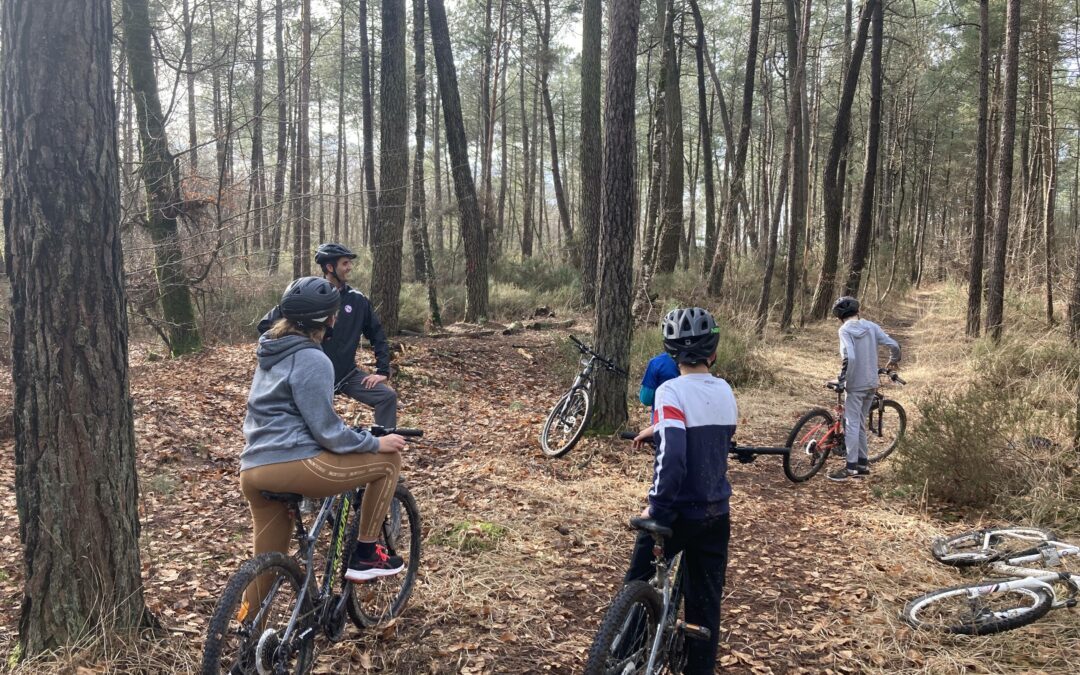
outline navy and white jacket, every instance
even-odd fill
[[[656,454],[654,462],[654,478],[649,497],[651,516],[660,522],[668,525],[677,519],[700,520],[728,513],[728,500],[732,491],[726,476],[728,456],[736,428],[738,416],[734,395],[727,382],[709,373],[683,375],[663,383],[656,391],[654,415]]]

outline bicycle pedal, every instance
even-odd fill
[[[711,632],[708,628],[694,624],[690,624],[680,620],[677,625],[678,629],[687,637],[692,639],[705,641],[709,640],[711,636]]]

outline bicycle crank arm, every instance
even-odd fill
[[[685,636],[691,639],[704,641],[708,641],[711,636],[711,631],[707,628],[699,625],[687,623],[681,620],[677,624],[677,629],[683,632]]]

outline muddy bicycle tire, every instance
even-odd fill
[[[607,610],[591,647],[584,670],[584,675],[611,675],[625,672],[638,672],[646,666],[656,632],[660,626],[662,605],[660,595],[649,583],[636,579],[623,586]],[[634,641],[628,646],[622,641],[629,637]],[[627,653],[622,653],[624,648],[630,649]],[[626,670],[632,666],[636,668],[631,671]],[[635,608],[641,608],[636,614]]]
[[[831,449],[820,450],[817,445],[820,440],[817,436],[819,430],[822,431],[821,438],[831,429],[835,421],[831,412],[823,408],[815,408],[807,412],[796,422],[788,436],[785,445],[791,451],[783,456],[783,469],[787,479],[797,483],[808,480],[818,473],[825,463]],[[803,435],[803,429],[817,421],[818,427],[810,426],[807,434],[814,434],[815,438],[809,438]]]

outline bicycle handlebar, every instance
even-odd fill
[[[628,377],[629,375],[626,371],[616,366],[613,362],[596,352],[591,348],[570,334],[569,339],[576,344],[581,352],[589,354],[601,362],[607,369]]]
[[[732,442],[729,454],[735,455],[741,463],[752,463],[757,455],[788,455],[791,448],[783,447],[759,446],[741,446],[732,440]],[[638,432],[624,431],[619,434],[620,439],[631,440],[636,439]],[[651,437],[642,440],[644,443],[653,444],[655,440]]]
[[[887,375],[892,381],[901,385],[905,385],[908,383],[900,377],[897,372],[878,368],[878,375]]]
[[[409,437],[418,438],[423,436],[424,432],[420,429],[399,427],[392,427],[388,428],[375,425],[369,427],[355,426],[352,428],[357,431],[366,430],[374,436],[379,437],[394,434],[405,437]]]

